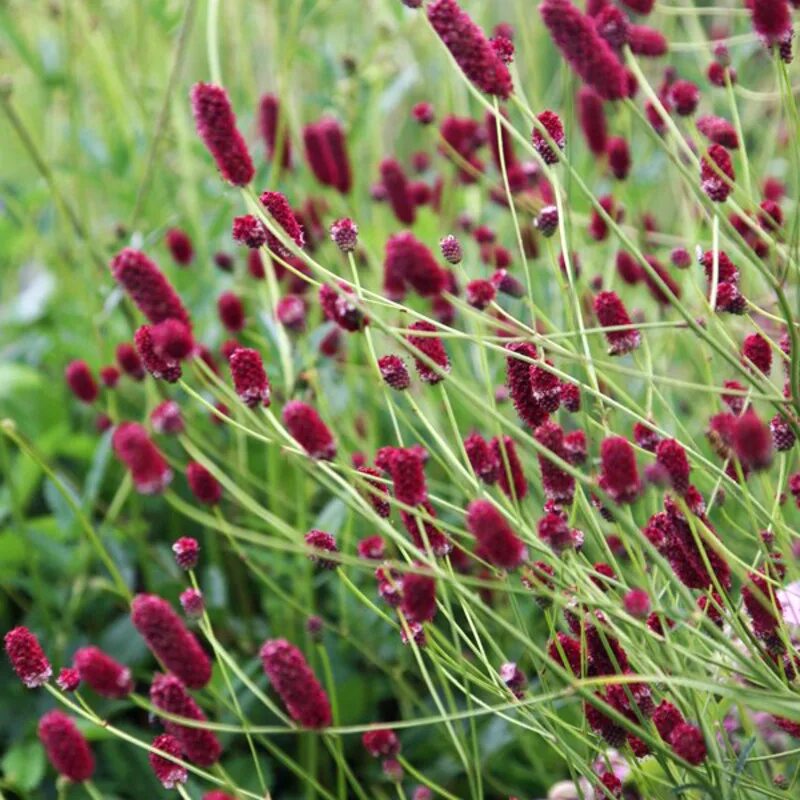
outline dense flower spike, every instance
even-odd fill
[[[506,435],[502,441],[495,437],[490,444],[491,448],[499,467],[498,483],[503,492],[509,497],[521,500],[527,495],[528,485],[513,440]]]
[[[550,144],[551,139],[559,151],[564,151],[566,140],[563,125],[557,114],[550,110],[545,110],[537,116],[539,124],[545,129],[548,138],[540,131],[539,126],[534,126],[532,133],[532,142],[536,150],[546,164],[558,163],[559,157]]]
[[[631,503],[636,499],[641,491],[641,484],[636,463],[634,450],[625,438],[617,436],[606,437],[602,442],[600,450],[601,464],[601,474],[599,480],[600,487],[617,503]]]
[[[326,318],[333,322],[345,331],[352,332],[360,330],[367,322],[362,312],[349,298],[355,299],[353,289],[341,282],[338,290],[327,284],[321,284],[319,292],[320,305]]]
[[[424,359],[419,357],[414,351],[416,369],[421,380],[426,383],[433,384],[440,382],[450,370],[450,362],[446,351],[440,339],[432,336],[420,336],[415,333],[434,333],[438,330],[433,324],[425,321],[419,321],[409,325],[409,329],[416,334],[407,334],[406,339],[410,346],[423,355]],[[433,362],[432,366],[429,362]]]
[[[786,0],[753,0],[747,4],[750,8],[753,28],[766,47],[779,46],[790,46],[793,33],[790,8]]]
[[[112,437],[112,443],[115,454],[129,470],[136,490],[142,494],[156,494],[162,492],[172,479],[172,472],[162,454],[149,437],[145,428],[137,423],[123,422],[116,428]]]
[[[81,360],[77,360],[69,363],[65,370],[65,378],[70,391],[82,402],[88,404],[92,404],[99,394],[99,389],[93,375],[85,361]]]
[[[689,488],[689,480],[690,468],[685,450],[681,444],[675,439],[663,439],[658,444],[655,451],[657,463],[664,469],[674,490],[683,496]]]
[[[77,650],[73,658],[73,665],[77,670],[81,680],[97,693],[105,697],[118,698],[126,697],[133,690],[133,682],[130,670],[97,647],[90,646]]]
[[[248,215],[234,217],[232,228],[232,237],[235,242],[246,247],[254,250],[259,248],[266,244],[268,237],[268,231],[264,224],[258,219],[252,215]]]
[[[711,115],[705,115],[697,118],[696,123],[698,130],[712,142],[723,146],[729,149],[737,149],[739,145],[737,133],[733,125],[723,118]]]
[[[447,262],[454,265],[460,263],[463,257],[463,253],[461,245],[458,239],[453,234],[449,234],[440,240],[440,247],[442,255]]]
[[[194,260],[194,249],[190,238],[183,230],[176,228],[169,228],[165,235],[165,241],[174,261],[180,266],[187,266]]]
[[[409,286],[421,296],[426,297],[437,295],[444,291],[447,284],[447,274],[439,265],[430,250],[409,232],[402,232],[389,237],[386,244],[384,266],[384,292],[389,299],[402,301]]]
[[[194,569],[198,561],[200,546],[196,539],[189,537],[181,537],[173,543],[172,548],[177,565],[184,570]]]
[[[388,499],[389,490],[387,485],[380,481],[368,479],[371,478],[380,478],[381,474],[378,470],[365,466],[358,466],[357,471],[364,476],[364,481],[369,488],[365,488],[361,491],[367,498],[376,513],[383,518],[389,517],[391,509]]]
[[[591,86],[582,86],[578,92],[577,99],[577,110],[579,122],[590,151],[596,156],[602,155],[606,150],[608,138],[606,117],[603,108],[603,100]]]
[[[738,459],[746,469],[760,470],[769,467],[773,456],[771,434],[768,426],[764,424],[754,411],[749,410],[735,420],[731,434],[731,443]]]
[[[150,420],[154,431],[159,434],[177,434],[185,431],[185,425],[180,407],[175,401],[166,400],[154,408],[150,415]]]
[[[205,608],[204,597],[200,591],[191,587],[186,589],[180,594],[179,599],[180,604],[186,616],[191,619],[197,619],[203,616]]]
[[[395,215],[400,222],[406,225],[412,225],[416,217],[415,205],[410,192],[409,183],[401,166],[395,159],[389,158],[383,160],[380,165],[381,180],[386,191],[387,199]]]
[[[754,333],[749,335],[744,339],[742,347],[742,354],[743,358],[746,362],[750,362],[759,370],[766,375],[770,374],[772,362],[772,350],[769,342],[760,334]]]
[[[469,305],[479,310],[483,310],[493,302],[496,296],[496,289],[491,281],[483,279],[476,279],[468,283],[465,288],[465,297]]]
[[[165,675],[157,674],[153,680],[149,695],[151,701],[156,708],[170,715],[201,723],[205,722],[207,718],[190,694],[182,681],[174,675]],[[186,759],[200,766],[207,767],[217,762],[222,752],[221,745],[213,732],[202,727],[191,727],[182,725],[165,718],[163,722],[166,731],[180,742]]]
[[[628,176],[631,166],[631,158],[627,140],[621,137],[611,137],[608,142],[608,149],[609,167],[614,177],[618,180],[625,180]]]
[[[282,420],[290,434],[306,451],[313,458],[325,460],[333,459],[336,454],[336,443],[330,430],[314,408],[300,401],[290,401],[284,407],[282,414]]]
[[[148,647],[164,665],[188,687],[197,689],[205,686],[211,678],[211,662],[193,634],[187,630],[180,618],[167,601],[155,595],[139,594],[133,600],[131,606],[131,619],[134,626],[144,639]]]
[[[427,500],[427,490],[424,469],[424,462],[418,451],[412,448],[393,448],[388,458],[388,469],[392,478],[394,493],[397,500],[410,506],[414,506],[423,503]]]
[[[167,319],[150,327],[150,338],[157,356],[165,362],[172,363],[186,359],[194,350],[195,346],[191,330],[187,325],[176,319]]]
[[[205,83],[198,83],[193,86],[191,93],[191,104],[197,132],[214,159],[223,178],[234,185],[243,186],[248,185],[256,173],[245,142],[236,125],[236,118],[226,91],[223,87]]]
[[[191,323],[189,315],[176,292],[156,264],[140,251],[130,248],[125,248],[116,255],[111,263],[111,271],[115,279],[125,290],[140,311],[151,323],[155,324],[171,318],[179,320],[190,327]]]
[[[626,309],[616,292],[604,291],[596,295],[593,306],[601,326],[608,328],[633,325]],[[626,330],[605,330],[604,334],[609,346],[608,353],[613,356],[626,354],[639,347],[641,340],[641,335],[637,329],[631,327]]]
[[[387,355],[378,359],[378,366],[381,376],[388,386],[395,390],[400,391],[407,389],[410,384],[410,377],[405,363],[399,356],[393,355]]]
[[[772,584],[763,573],[754,572],[748,575],[747,583],[742,587],[742,598],[746,609],[752,621],[754,634],[760,639],[766,642],[768,646],[775,647],[779,650],[783,649],[779,631],[783,614],[783,608]]]
[[[338,549],[335,538],[330,534],[324,531],[316,529],[312,529],[305,535],[304,540],[307,545],[315,551],[323,551],[331,553],[338,553]],[[321,569],[335,569],[337,565],[336,561],[326,558],[315,552],[310,552],[309,559]]]
[[[537,454],[540,467],[545,498],[556,503],[568,505],[572,503],[575,489],[575,480],[573,476],[563,470],[545,455]],[[562,428],[557,424],[551,421],[547,421],[533,431],[535,439],[557,457],[563,460],[568,460],[568,454],[564,445],[564,433]]]
[[[116,349],[116,359],[120,369],[123,372],[134,380],[139,381],[143,379],[146,374],[145,369],[134,346],[126,341],[118,345]]]
[[[234,350],[229,359],[229,365],[235,389],[237,394],[245,405],[251,408],[261,405],[268,407],[271,401],[271,388],[260,353],[254,349],[241,347]]]
[[[134,341],[138,356],[147,371],[156,379],[162,379],[170,383],[176,382],[182,376],[182,368],[176,359],[162,357],[157,351],[152,333],[152,327],[143,324],[134,334]]]
[[[730,155],[724,147],[718,144],[712,144],[709,148],[706,155],[701,160],[701,188],[713,202],[725,202],[732,190],[732,184],[735,179],[735,175]]]
[[[659,57],[667,53],[668,49],[668,43],[666,37],[659,31],[653,28],[643,25],[630,25],[628,29],[628,44],[631,50],[634,54],[646,57],[655,58]]]
[[[288,130],[281,112],[280,101],[274,94],[265,94],[260,98],[258,119],[260,133],[266,145],[267,160],[272,161],[275,157],[276,150],[280,147],[280,163],[282,168],[287,169],[291,168],[292,163],[291,154],[291,142]]]
[[[324,690],[316,678],[301,652],[294,646],[284,639],[273,639],[265,642],[259,652],[264,671],[286,707],[292,719],[304,727],[318,729],[328,727],[332,721],[330,702]]]
[[[400,607],[407,620],[412,623],[420,624],[432,621],[436,613],[436,584],[433,576],[408,572],[402,579],[402,601]]]
[[[245,316],[244,307],[240,297],[232,292],[224,292],[218,297],[217,306],[220,320],[228,331],[235,333],[243,329],[245,322]]]
[[[498,480],[500,466],[494,453],[485,439],[478,432],[473,432],[464,439],[464,447],[471,466],[477,476],[486,484],[493,484]]]
[[[352,185],[352,174],[344,131],[340,122],[332,117],[324,117],[316,123],[308,125],[302,130],[306,157],[317,180],[324,185],[330,186],[347,195]]]
[[[401,746],[400,742],[393,730],[386,728],[381,728],[365,731],[362,736],[362,742],[364,747],[371,756],[376,758],[383,757],[391,757],[395,756],[400,752]]]
[[[348,218],[342,218],[333,222],[330,227],[330,238],[343,253],[350,253],[355,251],[358,240],[358,227],[352,219]]]
[[[542,517],[537,524],[537,532],[540,538],[558,555],[569,549],[579,549],[583,541],[583,536],[578,530],[570,528],[565,517],[560,513],[551,512]]]
[[[509,355],[506,360],[506,384],[516,411],[522,421],[531,428],[535,428],[547,418],[548,413],[535,395],[532,380],[532,367],[531,360],[538,360],[538,353],[534,344],[517,342],[506,346],[506,349],[516,355]]]
[[[5,651],[16,674],[27,688],[36,688],[45,684],[52,677],[52,668],[36,637],[28,628],[21,626],[8,631],[4,638]]]
[[[75,692],[80,685],[80,676],[77,669],[69,667],[63,667],[59,672],[56,682],[59,689],[64,692]]]
[[[444,533],[432,522],[416,514],[410,514],[401,509],[400,514],[404,526],[415,544],[420,550],[429,551],[438,558],[451,552],[453,546]],[[430,501],[426,500],[421,505],[428,516],[435,519],[436,513]]]
[[[259,199],[275,222],[293,242],[297,247],[303,249],[305,242],[304,232],[285,196],[281,192],[266,191],[261,194]],[[285,258],[291,255],[289,249],[283,245],[279,238],[267,231],[267,246],[278,255]]]
[[[73,782],[80,783],[90,780],[95,770],[94,758],[88,743],[71,718],[60,711],[54,710],[45,714],[40,720],[38,726],[38,736],[43,745],[49,760],[58,773]]]
[[[506,520],[489,501],[479,499],[471,502],[467,509],[467,527],[477,540],[476,554],[494,566],[504,569],[515,569],[527,558],[527,551],[524,543],[513,531]]]
[[[577,74],[605,100],[620,99],[628,95],[628,80],[623,66],[607,42],[599,35],[591,18],[585,15],[568,0],[545,0],[539,7],[539,12],[553,39],[565,59]]]
[[[156,752],[157,750],[179,759],[183,758],[183,749],[179,739],[169,734],[161,734],[154,739],[151,746],[154,750],[148,752],[148,759],[153,772],[164,788],[169,789],[175,788],[176,785],[185,783],[188,777],[188,770],[181,765]]]
[[[482,91],[506,99],[512,92],[512,80],[508,69],[482,31],[460,7],[455,0],[435,0],[428,5],[427,13],[431,24],[465,75]]]
[[[222,494],[222,487],[219,482],[210,471],[198,462],[191,462],[187,465],[186,474],[187,482],[192,493],[199,502],[208,505],[215,505],[220,501]]]

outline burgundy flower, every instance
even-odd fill
[[[187,482],[192,493],[199,502],[208,505],[216,505],[220,500],[222,496],[222,487],[213,474],[198,462],[191,462],[187,465],[186,474]]]
[[[495,166],[500,173],[505,168],[513,192],[514,190],[513,176],[516,170],[520,169],[514,149],[511,135],[504,125],[500,122],[498,131],[498,120],[508,120],[508,114],[501,108],[499,118],[491,111],[487,111],[484,120],[485,128],[489,146]]]
[[[447,286],[447,274],[439,265],[430,250],[409,232],[402,232],[388,238],[385,249],[384,272],[384,292],[389,299],[400,300],[404,298],[408,285],[422,297],[428,297],[440,294]]]
[[[680,79],[670,85],[669,90],[669,101],[679,115],[684,116],[689,116],[694,113],[699,103],[700,95],[698,87],[690,81]]]
[[[192,110],[198,134],[215,160],[223,178],[234,185],[243,186],[248,185],[256,173],[245,142],[236,125],[236,118],[231,106],[226,90],[222,87],[212,84],[198,83],[193,86],[191,93]]]
[[[194,257],[194,252],[192,243],[190,238],[183,230],[176,228],[171,228],[166,231],[165,238],[166,243],[174,261],[181,266],[188,266],[192,261]]]
[[[252,214],[234,217],[232,229],[232,237],[235,242],[253,250],[260,248],[267,242],[268,236],[268,232],[264,224]]]
[[[337,120],[330,117],[324,117],[316,123],[307,125],[303,131],[304,146],[307,160],[317,180],[324,185],[331,186],[344,195],[350,191],[352,183],[351,169],[343,127]]]
[[[624,5],[633,11],[639,14],[646,15],[651,12],[655,4],[655,0],[620,0]]]
[[[410,506],[415,506],[427,501],[427,490],[424,469],[424,463],[418,452],[411,448],[393,448],[390,456],[388,465],[393,484],[394,493],[397,500]]]
[[[460,263],[463,257],[463,253],[461,245],[457,238],[453,234],[449,234],[440,240],[440,247],[442,255],[447,262],[454,265]]]
[[[627,43],[629,36],[630,22],[625,13],[615,6],[607,4],[594,18],[596,29],[602,38],[616,51],[623,47]]]
[[[65,378],[69,388],[74,395],[83,403],[90,404],[97,398],[99,391],[97,384],[86,362],[82,360],[76,360],[69,363],[65,370]]]
[[[316,551],[324,551],[332,553],[339,553],[335,538],[330,534],[324,531],[316,529],[312,529],[305,535],[304,540],[309,547]],[[323,557],[315,552],[311,552],[309,558],[314,564],[323,569],[336,569],[337,562]]]
[[[409,345],[424,356],[425,360],[421,359],[414,351],[415,364],[419,377],[424,383],[433,384],[437,383],[444,379],[444,375],[450,371],[450,362],[444,346],[439,338],[428,336],[419,336],[412,334],[407,334],[406,339]],[[425,321],[417,321],[409,326],[409,330],[417,332],[435,333],[437,329],[433,324]],[[434,366],[428,363],[433,362]]]
[[[669,742],[676,755],[693,765],[699,765],[705,760],[707,753],[705,742],[701,730],[695,726],[685,722],[676,725],[669,737]]]
[[[598,785],[595,790],[594,794],[595,800],[606,800],[609,796],[615,798],[621,798],[623,787],[621,780],[612,772],[605,771],[598,777]]]
[[[719,144],[712,144],[709,148],[706,155],[701,160],[701,188],[713,202],[724,202],[732,191],[732,186],[735,176],[732,162],[728,151]]]
[[[188,692],[183,682],[173,674],[164,675],[158,674],[153,680],[150,690],[150,700],[156,708],[171,715],[200,723],[206,722],[206,716]],[[202,727],[190,727],[165,719],[164,726],[167,732],[179,741],[187,760],[204,767],[210,766],[218,761],[222,748],[214,733]]]
[[[406,365],[400,357],[395,355],[387,355],[378,359],[378,366],[382,377],[388,386],[398,391],[402,391],[409,387],[410,383],[410,377]]]
[[[534,428],[541,424],[547,417],[548,413],[539,400],[535,397],[532,381],[532,365],[528,359],[524,361],[510,354],[506,360],[506,381],[513,404],[521,420],[530,427]],[[512,353],[519,355],[531,360],[538,360],[538,353],[535,346],[529,343],[511,343],[505,348]]]
[[[300,651],[283,638],[265,641],[260,651],[260,656],[264,670],[275,690],[281,698],[293,720],[304,727],[316,729],[328,727],[332,721],[331,709],[328,697]]]
[[[408,622],[421,624],[433,620],[437,610],[436,603],[436,586],[434,578],[429,575],[414,573],[406,573],[402,580],[402,601],[400,607]]]
[[[768,341],[760,333],[753,333],[744,338],[742,349],[742,356],[745,363],[749,362],[764,374],[769,375],[772,363],[772,350]]]
[[[642,489],[637,467],[634,450],[625,438],[617,436],[606,437],[602,442],[600,450],[601,464],[601,474],[599,480],[600,487],[617,503],[632,503],[639,495]]]
[[[240,297],[232,292],[224,292],[218,297],[217,306],[220,319],[225,328],[232,333],[240,332],[243,328],[245,323],[245,314],[243,305]]]
[[[260,196],[260,200],[278,227],[282,228],[288,238],[292,240],[297,247],[302,249],[305,243],[304,232],[285,196],[279,192],[265,191]],[[278,255],[284,258],[289,257],[291,253],[274,234],[267,230],[267,246]]]
[[[336,454],[336,444],[330,430],[314,408],[300,401],[290,401],[284,407],[282,414],[282,420],[290,434],[313,459],[332,460]]]
[[[666,37],[659,31],[646,25],[637,25],[631,24],[628,29],[628,44],[632,52],[637,55],[654,58],[659,57],[666,54],[668,50],[668,43]]]
[[[186,359],[193,351],[195,347],[193,336],[190,328],[179,320],[170,318],[149,327],[150,337],[156,356],[165,362],[172,363]]]
[[[400,165],[395,159],[387,158],[382,161],[380,165],[381,179],[387,195],[388,200],[397,219],[405,225],[412,225],[416,216],[415,207],[406,176]]]
[[[524,543],[513,531],[506,520],[494,506],[487,500],[478,499],[471,502],[467,510],[467,527],[477,540],[476,554],[494,566],[504,569],[515,569],[527,558],[527,551]]]
[[[213,790],[204,794],[202,800],[236,800],[231,795],[227,794],[220,790]]]
[[[764,44],[768,47],[790,44],[793,34],[790,8],[786,0],[752,0],[748,5],[751,10],[753,28]]]
[[[362,491],[375,512],[381,517],[386,518],[390,516],[390,505],[387,499],[389,492],[387,485],[376,480],[370,480],[368,476],[376,478],[380,477],[380,472],[373,468],[365,466],[358,466],[357,471],[364,476],[364,481],[369,488]]]
[[[360,330],[368,322],[361,310],[349,298],[355,299],[353,289],[341,282],[338,291],[328,284],[321,284],[319,292],[320,305],[326,318],[348,332],[354,332]]]
[[[597,157],[606,151],[607,138],[607,123],[603,107],[603,100],[594,89],[589,86],[582,86],[577,95],[577,110],[579,122],[590,151]]]
[[[623,598],[623,604],[625,611],[635,617],[642,619],[646,619],[650,612],[651,606],[650,598],[647,592],[642,589],[632,589],[625,594]]]
[[[76,669],[68,667],[63,667],[59,672],[56,682],[59,689],[64,692],[72,692],[76,691],[80,684],[80,675]]]
[[[550,110],[546,110],[538,115],[537,119],[559,151],[563,151],[566,143],[563,125],[558,115]],[[559,158],[547,139],[540,131],[538,126],[534,126],[532,133],[532,144],[546,164],[553,164],[558,162]]]
[[[411,110],[412,116],[416,121],[423,125],[427,125],[433,122],[435,117],[434,109],[431,103],[427,102],[421,102],[414,105]]]
[[[585,15],[568,0],[545,0],[538,8],[554,42],[575,72],[605,100],[623,99],[628,93],[628,80],[623,66],[607,42],[599,35],[591,18]]]
[[[587,722],[590,728],[608,744],[613,747],[619,747],[625,742],[626,736],[625,729],[589,702],[585,700],[584,705],[584,711]],[[598,699],[603,700],[607,699],[601,695],[597,695]]]
[[[498,482],[503,492],[509,497],[521,500],[527,495],[528,485],[512,439],[506,435],[501,442],[498,438],[494,438],[490,444],[499,466]]]
[[[145,369],[133,345],[124,341],[118,345],[116,349],[116,358],[120,368],[126,375],[137,381],[142,380],[146,375]]]
[[[196,539],[189,537],[181,537],[173,543],[172,548],[177,565],[184,570],[188,570],[192,569],[196,566],[198,559],[200,547]]]
[[[686,494],[689,487],[690,468],[685,450],[681,444],[675,439],[663,439],[658,444],[655,451],[657,463],[664,469],[669,478],[670,484],[676,492],[682,495]]]
[[[473,432],[464,439],[464,447],[471,466],[478,478],[488,485],[496,482],[499,476],[500,466],[494,453],[485,439],[478,432]]]
[[[551,205],[543,207],[535,219],[534,225],[545,238],[551,237],[558,230],[559,218],[557,206]]]
[[[161,357],[156,349],[152,334],[152,327],[143,324],[134,334],[134,341],[139,358],[147,371],[156,379],[162,379],[170,383],[176,382],[182,375],[181,365],[175,359]]]
[[[631,166],[631,158],[627,140],[621,137],[613,137],[608,140],[608,151],[609,166],[614,177],[619,180],[625,180],[629,173]]]
[[[724,118],[711,115],[705,115],[697,118],[696,123],[698,130],[712,142],[729,149],[737,149],[739,145],[737,133],[733,125]]]
[[[150,420],[155,432],[161,434],[177,434],[184,431],[185,425],[180,408],[175,401],[167,400],[161,403],[152,410],[150,414]]]
[[[358,227],[352,219],[348,218],[342,218],[333,222],[330,227],[330,237],[342,253],[350,253],[354,251],[356,247],[358,239]]]
[[[131,617],[133,625],[144,639],[148,647],[165,666],[190,688],[199,689],[207,684],[211,676],[211,662],[193,634],[187,630],[184,624],[167,601],[155,595],[139,594],[133,600],[131,606]]]
[[[627,311],[620,298],[615,292],[603,291],[596,295],[594,302],[594,310],[602,327],[607,328],[622,326],[630,326],[632,323]],[[640,332],[634,328],[626,330],[608,330],[604,333],[609,346],[608,353],[613,356],[626,354],[639,347],[641,340]]]
[[[545,497],[549,500],[559,504],[570,504],[573,500],[575,488],[575,480],[573,476],[564,471],[546,456],[540,453],[537,455],[542,476],[542,481]],[[563,460],[568,460],[568,455],[564,446],[564,431],[556,422],[546,421],[534,430],[534,438],[552,453]]]
[[[548,654],[550,658],[563,668],[570,670],[577,678],[584,674],[583,663],[583,656],[581,642],[567,635],[562,632],[558,632],[555,639],[548,644]]]
[[[794,445],[796,440],[796,436],[788,420],[782,414],[776,414],[770,421],[769,425],[775,449],[779,452],[789,451]]]
[[[481,91],[506,99],[513,92],[512,80],[508,69],[496,52],[483,32],[459,6],[455,0],[435,0],[428,7],[427,12],[430,23],[468,79]]]
[[[205,608],[204,598],[201,592],[191,587],[186,589],[180,594],[179,599],[180,604],[186,616],[191,619],[198,619],[203,616]]]
[[[185,767],[152,750],[148,754],[149,763],[156,777],[166,789],[172,789],[178,784],[184,784],[189,776]],[[154,739],[151,746],[155,749],[179,759],[183,758],[183,749],[179,740],[170,734],[161,734]]]
[[[275,157],[276,150],[280,145],[280,163],[282,168],[287,169],[291,168],[291,143],[288,130],[281,112],[279,99],[274,94],[265,94],[260,98],[258,119],[260,132],[265,142],[267,152],[266,156],[268,161],[272,161]]]
[[[446,555],[452,551],[452,544],[446,536],[434,523],[424,519],[417,514],[411,514],[401,509],[400,514],[404,526],[415,544],[420,550],[427,551],[438,557]],[[436,519],[435,510],[427,499],[421,505],[429,517]]]
[[[130,694],[133,688],[133,682],[130,670],[97,647],[90,646],[79,649],[73,656],[73,665],[77,670],[81,680],[98,694],[110,698],[123,698]]]
[[[155,324],[170,318],[179,320],[190,327],[191,323],[189,315],[176,292],[156,264],[143,253],[131,248],[125,248],[116,255],[111,263],[111,271],[115,279],[125,290],[140,311],[151,323]]]
[[[776,595],[774,587],[764,574],[759,572],[753,572],[748,575],[747,583],[742,587],[742,596],[745,607],[753,623],[753,631],[756,636],[769,644],[777,642],[782,649],[779,632],[783,613],[783,608],[781,602]]]
[[[136,490],[142,494],[156,494],[162,492],[172,479],[172,472],[160,451],[152,442],[143,426],[132,422],[123,422],[116,429],[112,437],[112,445],[116,455],[130,471]]]
[[[401,747],[400,742],[393,730],[386,728],[381,728],[364,732],[362,736],[362,742],[369,755],[376,758],[383,757],[392,757],[397,755],[400,751]]]
[[[583,543],[583,536],[578,530],[570,528],[563,514],[551,512],[542,517],[537,524],[537,532],[540,538],[558,555],[569,549],[577,549]]]
[[[40,720],[38,726],[38,736],[44,747],[49,760],[58,773],[73,782],[81,783],[90,779],[94,773],[95,763],[88,743],[71,718],[60,711],[54,710],[45,714]]]
[[[35,635],[27,627],[19,626],[9,631],[4,638],[4,644],[7,656],[16,674],[27,688],[36,688],[45,684],[52,677],[52,668]]]
[[[768,467],[772,460],[772,437],[769,429],[752,410],[748,410],[736,419],[732,431],[732,445],[737,457],[746,469],[760,470]]]
[[[361,539],[358,543],[357,551],[360,558],[372,560],[382,560],[385,555],[385,543],[382,537],[375,535]]]
[[[468,283],[465,288],[465,296],[468,304],[473,307],[479,310],[483,310],[494,301],[496,294],[496,290],[491,281],[483,279],[476,279]]]
[[[674,705],[665,700],[663,700],[654,711],[652,718],[656,728],[661,738],[668,742],[673,731],[685,722],[682,714]]]
[[[269,407],[271,399],[271,387],[259,352],[255,349],[238,347],[231,355],[229,359],[229,364],[234,385],[237,394],[245,405],[251,408],[261,405]]]

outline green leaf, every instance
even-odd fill
[[[4,775],[7,781],[15,787],[24,791],[30,791],[37,787],[43,777],[45,765],[44,749],[38,741],[20,741],[6,753],[1,762]]]

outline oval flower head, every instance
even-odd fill
[[[162,492],[172,479],[172,472],[160,451],[150,439],[145,428],[137,423],[124,422],[117,427],[112,437],[112,445],[116,455],[130,471],[134,485],[140,494],[156,494]]]
[[[233,351],[229,359],[229,365],[236,392],[244,404],[250,408],[254,408],[259,405],[269,407],[271,399],[271,388],[260,353],[255,349],[239,347]]]
[[[75,783],[81,783],[91,779],[95,768],[94,758],[87,741],[70,717],[58,710],[54,710],[45,714],[40,720],[38,726],[38,736],[43,745],[49,760],[59,774]]]
[[[600,323],[604,328],[618,328],[622,326],[632,326],[631,320],[625,307],[618,295],[614,292],[604,291],[597,294],[594,301],[594,309]],[[604,332],[609,346],[608,351],[610,355],[621,355],[631,352],[639,347],[641,339],[640,332],[636,329],[632,327],[626,330],[608,330]]]
[[[311,457],[329,461],[336,456],[336,443],[330,430],[314,408],[300,401],[291,401],[284,406],[282,414],[283,421],[288,431]]]
[[[599,481],[600,488],[608,494],[615,502],[623,504],[633,502],[639,495],[642,487],[637,468],[634,450],[630,444],[624,437],[612,436],[605,438],[601,444],[601,473]]]
[[[735,174],[732,161],[729,152],[722,146],[718,144],[712,144],[709,148],[706,155],[701,158],[701,188],[710,199],[715,202],[724,202],[732,191]]]
[[[9,631],[4,638],[4,644],[7,656],[16,674],[27,688],[36,688],[45,684],[52,675],[52,667],[37,638],[29,629],[23,626],[19,626]]]

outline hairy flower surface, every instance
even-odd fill
[[[418,321],[410,325],[408,329],[416,333],[407,335],[406,339],[410,346],[421,353],[422,357],[415,353],[415,365],[420,379],[426,384],[435,384],[443,380],[445,376],[450,370],[450,361],[443,344],[438,337],[416,335],[420,333],[434,333],[438,330],[433,324],[425,321]]]
[[[27,628],[22,625],[9,631],[4,638],[4,646],[10,662],[16,674],[27,688],[36,688],[45,684],[52,677],[52,668],[36,636]]]
[[[271,388],[260,353],[254,349],[241,347],[234,350],[229,359],[229,365],[236,393],[246,406],[253,408],[259,405],[269,406],[271,401]]]
[[[112,446],[117,457],[129,470],[137,491],[142,494],[157,494],[163,492],[172,480],[172,472],[162,454],[150,438],[145,428],[137,423],[123,422],[115,430],[112,437]]]
[[[336,443],[330,430],[313,407],[300,401],[291,401],[284,406],[282,413],[283,422],[291,435],[306,451],[313,458],[329,460],[336,456]]]
[[[149,763],[156,777],[165,789],[173,789],[176,785],[185,783],[188,777],[188,772],[186,768],[158,753],[151,750],[148,754]],[[179,759],[183,757],[183,747],[177,738],[169,734],[162,734],[154,738],[151,747]]]
[[[133,682],[130,670],[97,647],[90,646],[78,649],[73,656],[73,665],[77,670],[81,680],[99,695],[111,698],[120,698],[128,696],[133,688]]]
[[[477,541],[476,554],[498,568],[513,569],[519,566],[527,556],[527,551],[523,541],[515,534],[504,517],[488,500],[474,500],[469,505],[467,511],[467,526]]]

